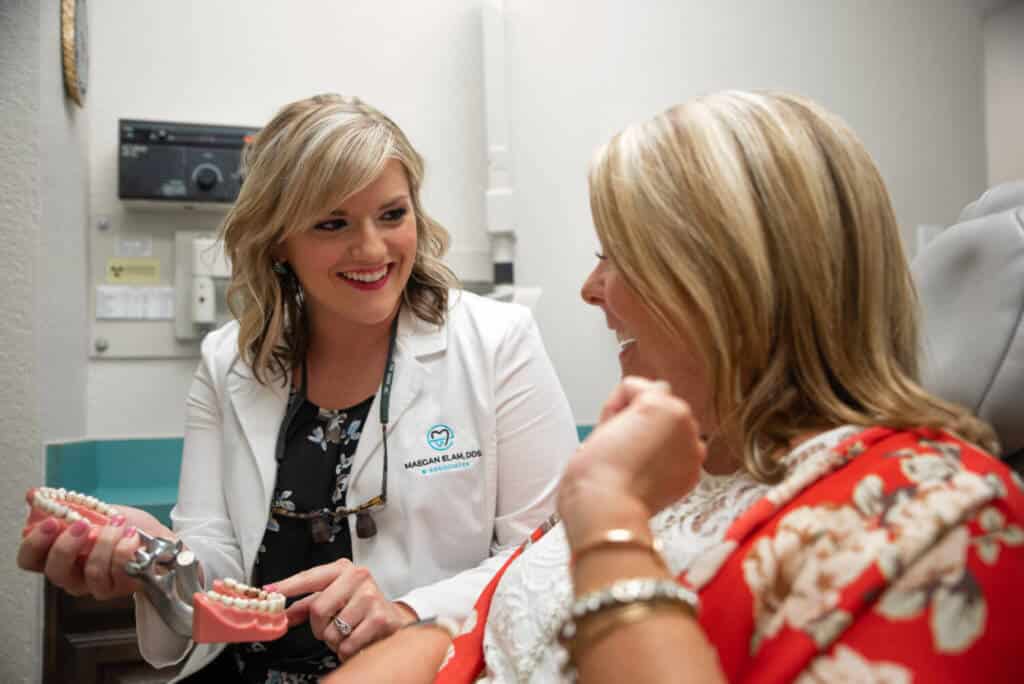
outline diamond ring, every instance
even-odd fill
[[[354,627],[340,617],[340,613],[333,618],[332,622],[339,632],[342,638],[348,637],[352,632]]]

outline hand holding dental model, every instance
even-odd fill
[[[142,590],[150,598],[169,627],[198,643],[224,643],[273,640],[283,635],[288,627],[284,612],[285,597],[278,593],[263,591],[229,579],[213,581],[213,590],[202,592],[201,569],[193,554],[184,548],[171,532],[148,513],[129,507],[114,507],[93,497],[62,489],[42,487],[30,489],[25,496],[30,508],[18,557],[19,566],[27,570],[44,572],[50,580],[72,595],[90,595],[103,600]],[[156,536],[148,534],[144,529],[156,532]]]
[[[135,552],[141,545],[136,530],[145,529],[158,537],[171,534],[156,519],[143,511],[127,507],[114,507],[91,497],[73,492],[41,487],[30,489],[25,496],[30,508],[17,558],[19,567],[25,570],[43,573],[53,584],[73,596],[89,595],[102,600],[128,595],[140,588],[139,582],[124,571],[125,565],[133,560]]]

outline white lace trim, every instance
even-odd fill
[[[551,530],[520,559],[509,567],[494,596],[486,628],[483,647],[487,670],[478,681],[493,683],[520,682],[567,682],[559,671],[566,654],[557,644],[555,634],[566,615],[572,599],[571,579],[568,572],[569,550],[563,527],[559,525]],[[756,481],[744,471],[718,477],[702,471],[698,485],[690,494],[657,514],[650,521],[651,530],[663,543],[666,562],[675,575],[686,569],[700,553],[723,539],[730,525],[740,514],[765,495],[771,486]],[[823,433],[809,440],[787,455],[786,463],[791,467],[824,450],[833,448],[859,428],[846,426]]]

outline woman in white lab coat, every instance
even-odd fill
[[[452,289],[454,278],[441,261],[448,235],[419,205],[424,163],[400,129],[384,115],[355,98],[326,94],[288,105],[252,140],[245,157],[245,183],[221,231],[234,270],[228,296],[236,320],[207,336],[189,398],[179,498],[172,515],[174,532],[201,561],[206,587],[219,577],[272,588],[295,600],[287,611],[292,630],[279,641],[257,644],[196,646],[168,629],[144,594],[135,594],[141,652],[156,666],[171,665],[191,654],[180,674],[254,681],[311,681],[357,651],[406,624],[441,613],[464,612],[516,544],[553,512],[555,484],[577,441],[572,415],[528,310]],[[70,562],[85,537],[28,538],[24,567],[46,571],[51,580],[70,591],[107,597],[132,588],[118,568],[132,544],[104,529],[83,575]],[[129,521],[157,535],[172,533],[133,511],[124,511]]]

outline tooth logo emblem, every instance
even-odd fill
[[[429,428],[427,432],[427,443],[434,451],[444,451],[448,449],[453,445],[455,437],[454,430],[445,424],[438,424]]]

